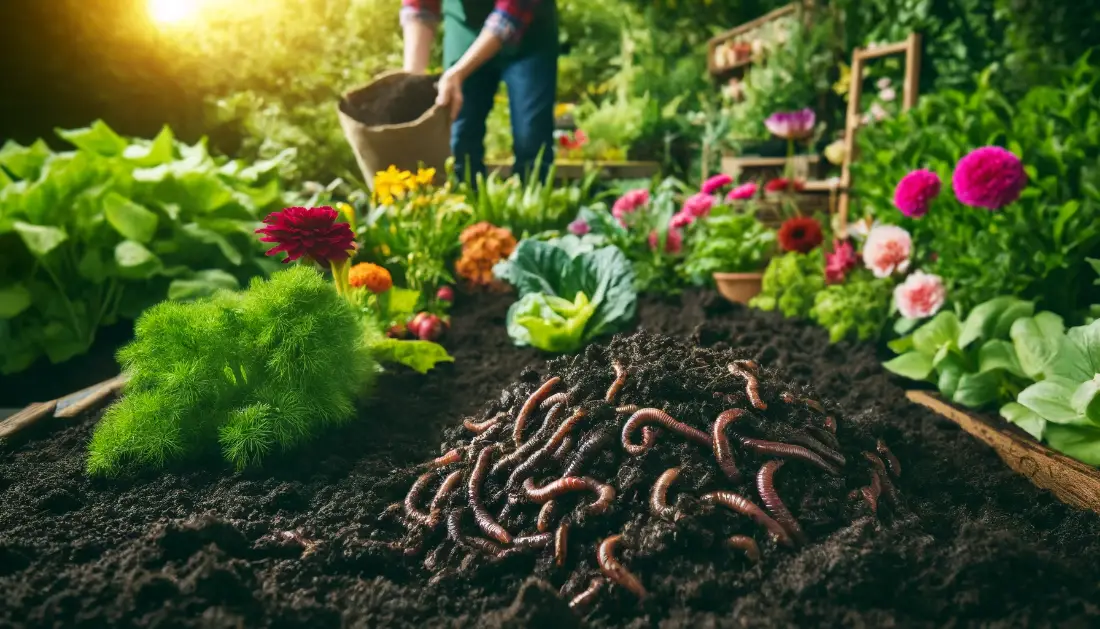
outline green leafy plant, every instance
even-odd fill
[[[762,285],[762,292],[751,300],[749,305],[760,310],[771,311],[777,310],[787,317],[807,317],[814,305],[817,294],[825,288],[824,269],[824,256],[819,248],[807,254],[792,252],[773,258],[765,270]]]
[[[592,170],[581,180],[575,183],[562,185],[555,185],[557,166],[552,164],[544,181],[532,176],[525,184],[517,174],[504,178],[493,172],[487,176],[478,174],[476,186],[467,181],[463,187],[468,205],[472,208],[474,222],[485,221],[497,226],[508,228],[517,237],[527,237],[545,231],[563,229],[571,218],[576,215],[582,205],[592,198],[592,189],[599,176],[598,170]],[[534,169],[538,171],[538,160]]]
[[[153,140],[125,139],[98,120],[88,128],[57,131],[60,137],[75,147],[73,151],[54,153],[41,140],[27,147],[10,142],[0,148],[0,245],[6,253],[0,259],[0,291],[11,298],[0,311],[0,372],[22,371],[43,354],[56,364],[88,350],[98,328],[124,318],[131,318],[166,296],[185,300],[209,294],[220,288],[236,288],[240,281],[275,269],[279,263],[265,258],[253,235],[261,216],[286,204],[276,171],[290,156],[253,164],[210,157],[204,140],[192,146],[177,141],[166,126]]]
[[[367,391],[378,366],[368,347],[367,321],[315,269],[297,265],[273,275],[270,280],[255,279],[246,292],[223,291],[191,303],[164,302],[148,310],[137,322],[134,341],[119,351],[119,360],[129,378],[123,398],[107,410],[89,443],[88,473],[100,475],[113,474],[137,467],[161,467],[173,461],[192,458],[220,448],[224,458],[239,468],[257,464],[275,450],[289,450],[314,437],[319,430],[354,419],[356,398]]]
[[[733,211],[727,207],[713,210],[711,215],[693,224],[688,236],[688,252],[681,271],[696,285],[709,285],[713,283],[713,272],[754,272],[763,269],[776,247],[776,232],[759,221],[752,212]]]
[[[572,256],[564,249],[547,242],[529,239],[520,242],[512,256],[495,267],[494,274],[518,289],[519,299],[509,310],[507,318],[508,335],[519,345],[530,345],[546,351],[557,352],[575,351],[594,338],[621,330],[634,319],[636,309],[637,295],[633,287],[633,273],[628,260],[618,248],[610,246]]]
[[[889,346],[898,356],[884,363],[884,367],[894,373],[915,380],[927,380],[935,383],[944,397],[963,406],[979,408],[995,403],[1014,399],[1027,383],[1030,374],[1023,369],[1009,336],[1018,320],[1025,320],[1035,312],[1035,303],[1004,295],[985,302],[973,309],[962,323],[954,311],[942,311],[911,334],[891,342]]]
[[[879,338],[890,317],[894,284],[892,280],[874,278],[868,271],[851,272],[843,283],[829,284],[815,296],[813,306],[809,313],[810,318],[829,331],[830,339],[834,343],[846,338],[853,337],[862,341]]]

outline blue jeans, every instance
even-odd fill
[[[463,82],[463,106],[452,127],[451,146],[455,161],[456,173],[461,181],[465,176],[467,162],[471,169],[471,180],[476,180],[476,174],[484,174],[486,120],[494,104],[494,99],[501,81],[505,83],[508,92],[515,159],[513,170],[526,180],[542,151],[537,177],[544,180],[553,161],[554,106],[556,101],[558,50],[537,52],[518,58],[496,58],[478,69]]]

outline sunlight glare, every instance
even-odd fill
[[[155,22],[163,24],[175,24],[194,19],[200,7],[201,0],[148,0],[148,12],[151,19]]]

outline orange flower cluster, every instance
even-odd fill
[[[349,271],[348,282],[352,287],[363,288],[375,294],[380,294],[389,290],[393,284],[391,275],[388,270],[378,265],[370,263],[360,263],[353,266]]]
[[[509,229],[497,227],[488,222],[480,222],[465,229],[459,238],[462,245],[462,254],[456,265],[457,274],[474,286],[489,286],[494,283],[492,268],[498,262],[508,257],[518,244]]]

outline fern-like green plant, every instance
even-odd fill
[[[367,344],[369,323],[314,270],[300,265],[274,274],[269,280],[255,279],[246,292],[220,292],[207,299],[188,303],[164,302],[148,310],[137,321],[134,341],[120,350],[118,358],[129,378],[124,397],[107,410],[90,443],[87,472],[106,476],[139,466],[160,467],[172,461],[198,456],[219,447],[225,458],[239,468],[254,465],[275,450],[288,450],[313,437],[319,429],[347,422],[355,416],[354,400],[368,391],[378,366]]]

